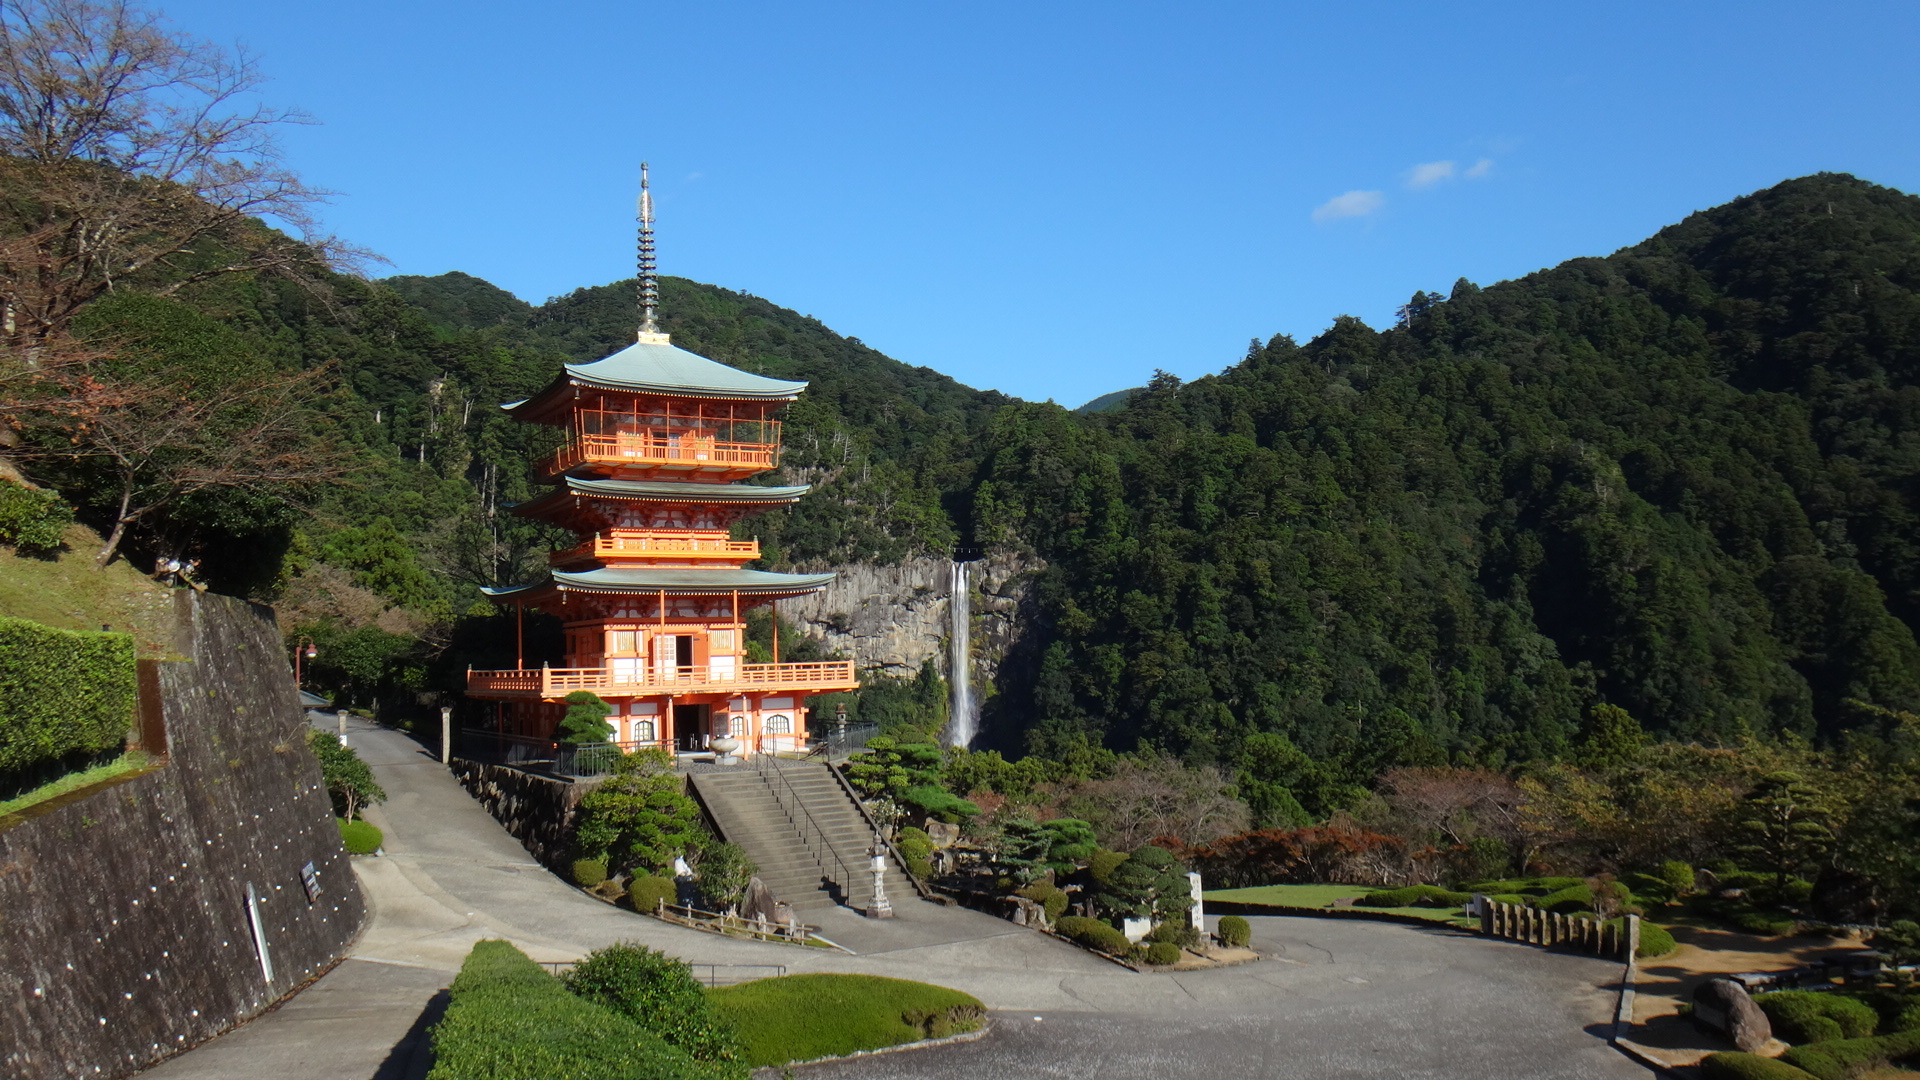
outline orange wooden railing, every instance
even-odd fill
[[[605,435],[578,435],[547,460],[545,468],[548,473],[560,473],[582,464],[677,465],[762,469],[770,469],[777,464],[779,444],[773,443],[733,442],[694,436],[659,436],[647,431]]]
[[[658,530],[613,530],[570,548],[550,554],[550,563],[557,564],[587,558],[664,555],[704,558],[745,560],[759,557],[759,545],[755,540],[734,540],[723,532],[682,532]]]
[[[533,696],[556,699],[578,690],[617,695],[659,691],[682,692],[729,692],[778,689],[785,687],[813,689],[855,689],[859,685],[852,660],[793,664],[706,665],[661,669],[642,664],[631,668],[548,668],[517,670],[469,671],[467,683],[468,694],[507,696]]]

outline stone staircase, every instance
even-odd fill
[[[859,807],[824,762],[760,758],[725,771],[699,771],[689,776],[695,793],[725,840],[739,845],[758,868],[758,875],[775,896],[799,912],[843,905],[863,911],[872,900],[869,847],[874,835]],[[887,898],[895,906],[917,899],[918,894],[900,866],[890,856],[884,879]]]

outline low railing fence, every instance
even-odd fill
[[[869,739],[879,734],[879,726],[876,722],[830,727],[824,731],[816,729],[809,738],[808,752],[810,757],[823,757],[830,761],[843,761],[852,755],[867,749]]]
[[[576,744],[505,733],[468,730],[461,733],[459,754],[466,759],[550,772],[570,777],[592,777],[608,774],[622,754],[638,745],[634,743],[603,742]]]
[[[664,688],[688,690],[711,688],[743,690],[761,686],[785,686],[858,687],[853,661],[770,664],[740,664],[718,663],[663,668],[638,662],[624,667],[469,670],[466,685],[470,693],[515,694],[556,698],[575,690],[627,692]]]
[[[1484,895],[1474,895],[1468,912],[1478,911],[1481,934],[1543,946],[1565,946],[1603,957],[1622,958],[1629,956],[1638,944],[1638,915],[1628,915],[1619,923],[1607,923],[1594,916],[1561,914],[1527,906],[1496,901]]]
[[[711,987],[733,985],[765,978],[781,977],[789,974],[786,965],[700,964],[688,965],[693,978],[704,985]],[[570,960],[566,961],[540,961],[541,966],[553,975],[560,976],[572,970],[580,961]]]
[[[760,940],[805,945],[817,944],[836,947],[833,943],[819,936],[820,927],[797,923],[780,923],[761,918],[751,918],[731,913],[713,912],[689,906],[665,904],[663,900],[651,914],[665,921],[692,928],[734,936],[744,936]]]

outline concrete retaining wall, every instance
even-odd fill
[[[179,650],[192,661],[160,663],[140,683],[157,694],[164,739],[152,730],[150,698],[140,737],[167,750],[164,765],[33,808],[0,835],[0,1075],[22,1079],[124,1076],[248,1019],[323,971],[345,953],[365,918],[363,899],[341,844],[316,761],[305,748],[306,725],[270,611],[235,599],[178,591]],[[256,945],[247,892],[251,885],[273,974],[267,979]],[[310,862],[318,876],[319,897],[310,903],[301,871]]]

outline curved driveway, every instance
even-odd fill
[[[1261,962],[1204,974],[1134,974],[1063,943],[978,913],[907,901],[893,923],[873,923],[841,911],[827,914],[825,931],[860,955],[733,940],[668,926],[588,899],[539,867],[412,739],[353,721],[350,738],[390,796],[371,816],[387,833],[386,857],[355,860],[373,915],[347,961],[275,1012],[142,1074],[152,1080],[348,1080],[401,1080],[424,1073],[423,1034],[445,986],[474,940],[505,936],[539,960],[567,960],[617,940],[636,940],[698,964],[784,964],[792,971],[849,971],[923,980],[966,990],[996,1009],[996,1031],[978,1042],[801,1068],[802,1077],[1128,1077],[1357,1077],[1644,1078],[1649,1073],[1605,1044],[1619,964],[1400,924],[1289,918],[1253,919]]]

